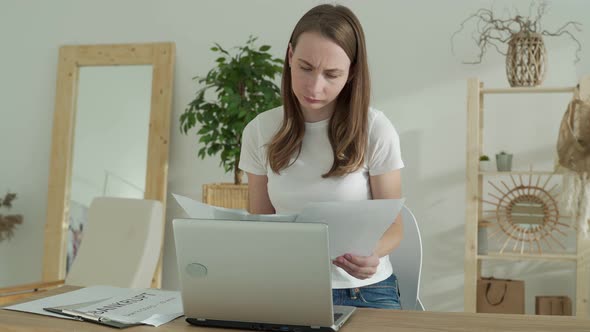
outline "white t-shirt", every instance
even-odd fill
[[[333,163],[333,154],[328,135],[329,119],[305,124],[305,134],[303,139],[301,153],[292,165],[277,174],[272,171],[267,161],[267,145],[281,126],[283,118],[283,110],[282,106],[260,114],[247,125],[242,135],[242,147],[239,166],[243,171],[258,175],[266,175],[268,179],[268,192],[272,204],[278,214],[299,213],[308,202],[359,200],[372,199],[368,175],[379,175],[405,167],[401,158],[399,138],[395,129],[387,117],[380,111],[370,108],[368,116],[368,146],[364,166],[356,172],[340,177],[322,178],[322,174],[328,173]],[[332,265],[332,288],[350,288],[366,286],[384,280],[392,274],[392,267],[388,256],[383,256],[376,272],[370,279],[361,280],[351,276],[339,267]]]

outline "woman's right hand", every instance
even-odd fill
[[[350,254],[346,254],[338,257],[333,260],[332,263],[346,271],[350,275],[358,279],[362,280],[367,279],[371,277],[376,273],[380,260],[377,254],[374,253],[370,256],[359,256]]]

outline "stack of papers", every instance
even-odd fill
[[[154,326],[159,326],[183,315],[183,310],[180,293],[176,291],[166,291],[155,289],[133,289],[108,286],[93,286],[20,304],[4,307],[4,309],[33,313],[69,319],[83,320],[119,328],[143,324]]]
[[[330,255],[334,258],[347,253],[364,256],[371,255],[377,243],[383,234],[395,220],[403,206],[405,199],[387,199],[356,201],[319,202],[307,204],[299,214],[289,215],[279,215],[275,214],[265,215],[249,214],[246,210],[222,208],[205,204],[184,196],[173,194],[176,200],[190,218],[195,219],[204,219],[252,221],[299,222],[324,223],[328,226]]]

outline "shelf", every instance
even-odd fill
[[[478,174],[486,176],[512,175],[560,175],[561,173],[557,171],[527,171],[523,170],[521,171],[478,171]]]
[[[571,87],[525,87],[503,88],[484,88],[480,90],[480,94],[504,94],[527,93],[573,93],[575,89],[575,85]]]
[[[556,214],[555,205],[547,203],[543,208],[551,209],[551,219],[560,219],[560,229],[544,229],[544,236],[552,236],[557,233],[565,234],[569,241],[547,238],[547,247],[536,238],[529,239],[521,230],[510,228],[505,232],[498,226],[498,207],[509,203],[514,209],[514,223],[535,224],[541,221],[540,205],[534,197],[527,198],[522,196],[532,195],[545,202],[549,197],[540,198],[538,188],[545,190],[544,196],[549,196],[557,203],[558,199],[557,195],[564,189],[559,183],[570,174],[568,170],[558,165],[555,155],[547,154],[543,162],[530,161],[532,163],[513,165],[512,171],[504,172],[497,171],[494,154],[488,155],[490,162],[479,163],[487,145],[483,130],[488,98],[508,101],[513,99],[534,100],[570,97],[578,92],[583,96],[590,95],[590,75],[584,75],[578,82],[555,86],[521,87],[510,87],[506,84],[495,86],[485,84],[477,78],[471,78],[467,80],[466,199],[465,217],[464,304],[465,312],[477,312],[477,281],[484,267],[493,272],[501,266],[532,263],[536,265],[567,265],[573,267],[576,316],[588,319],[590,311],[589,291],[590,287],[590,263],[586,257],[590,252],[590,241],[581,240],[580,227],[574,228],[575,220],[568,211]],[[479,247],[478,237],[485,227],[492,236],[500,236],[501,240],[489,247]],[[552,248],[553,240],[559,243],[559,247]],[[530,186],[536,188],[528,191],[521,188]],[[484,248],[483,255],[477,252]],[[577,240],[573,245],[574,233]],[[509,114],[505,121],[511,121]],[[529,120],[543,120],[533,117]]]
[[[501,254],[496,252],[497,253],[490,253],[483,255],[477,255],[478,260],[503,260],[514,261],[533,260],[556,261],[565,261],[576,262],[578,257],[576,254],[535,254],[527,253],[523,254],[517,253],[505,253]]]

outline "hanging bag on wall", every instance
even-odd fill
[[[564,212],[572,215],[583,234],[588,237],[590,227],[589,223],[590,213],[590,102],[580,98],[579,87],[574,92],[574,97],[569,103],[566,111],[562,119],[559,131],[557,146],[558,162],[565,170],[562,175],[562,192],[560,195],[561,205],[565,207]]]
[[[559,131],[557,146],[558,160],[560,165],[575,172],[579,173],[590,172],[590,103],[579,98],[579,91],[575,90],[574,97],[569,103],[566,111],[562,119]]]
[[[524,314],[525,310],[524,281],[520,280],[500,279],[491,278],[482,278],[477,281],[477,298],[476,311],[479,313],[496,313],[519,314]]]

